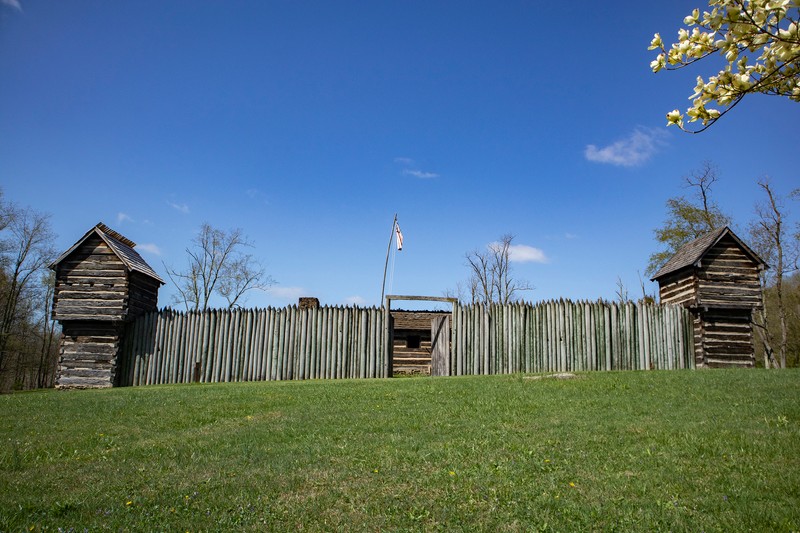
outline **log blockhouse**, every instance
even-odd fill
[[[759,276],[768,266],[743,242],[727,226],[704,235],[682,247],[651,279],[658,282],[661,304],[680,304],[688,308],[693,316],[696,367],[753,367],[755,362],[752,332],[752,312],[763,305]]]
[[[117,358],[126,323],[147,312],[157,310],[158,289],[165,283],[134,249],[135,243],[100,222],[50,265],[55,272],[55,286],[52,317],[60,322],[62,330],[57,386],[80,388],[110,387],[115,384]]]
[[[444,317],[449,321],[453,313],[437,311],[415,311],[391,310],[393,329],[392,333],[393,369],[393,375],[431,375],[433,339],[432,330],[432,321],[437,317]],[[446,339],[448,350],[450,340]]]

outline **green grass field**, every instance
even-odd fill
[[[633,531],[800,531],[800,371],[712,371],[585,373],[572,380],[531,380],[518,376],[342,381],[319,381],[167,386],[87,391],[47,391],[0,396],[0,531],[152,531],[271,530],[410,531]]]

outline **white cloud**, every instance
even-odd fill
[[[20,12],[22,11],[22,9],[21,5],[18,0],[0,0],[0,4],[10,7]]]
[[[610,145],[600,148],[594,145],[588,145],[584,153],[586,158],[590,161],[628,167],[641,165],[651,158],[665,142],[669,134],[662,130],[639,127],[635,129],[628,137],[617,141]]]
[[[362,297],[357,295],[353,296],[351,296],[346,298],[344,302],[347,305],[359,306],[363,306],[366,304],[366,300]]]
[[[178,211],[183,214],[187,214],[191,211],[190,210],[187,204],[179,204],[171,202],[168,202],[168,206],[169,205],[174,209]]]
[[[409,175],[417,178],[424,179],[430,179],[439,177],[439,174],[431,172],[427,172],[416,169],[404,169],[403,172],[404,175]]]
[[[564,234],[564,237],[569,240],[577,239],[578,237],[578,235],[571,233],[568,232]]]
[[[143,251],[148,253],[154,255],[160,256],[162,253],[160,249],[156,244],[150,243],[145,243],[141,244],[136,244],[136,251]]]
[[[257,188],[250,188],[245,191],[245,193],[248,197],[253,200],[261,201],[267,205],[269,199],[267,194],[261,190]]]
[[[128,214],[121,212],[120,211],[117,215],[117,223],[120,224],[124,222],[134,222],[134,220]]]
[[[511,245],[509,248],[509,260],[512,262],[523,262],[546,263],[549,261],[545,254],[541,249],[526,245]],[[499,245],[499,243],[493,243],[493,245]]]
[[[309,296],[308,291],[301,287],[279,286],[273,286],[266,291],[272,296],[278,299],[296,303],[300,297]]]
[[[431,179],[440,177],[438,173],[424,171],[417,168],[410,168],[415,165],[415,161],[413,159],[405,157],[397,157],[393,159],[395,163],[404,167],[402,171],[403,175],[412,176],[421,179]]]

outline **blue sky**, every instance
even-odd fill
[[[463,254],[513,232],[516,243],[537,251],[514,263],[515,274],[535,285],[527,300],[613,298],[618,276],[637,297],[640,277],[655,246],[653,231],[665,218],[665,200],[684,193],[682,178],[710,159],[721,176],[713,194],[744,237],[759,194],[755,180],[768,175],[780,194],[798,186],[798,104],[766,95],[749,98],[707,132],[693,136],[665,126],[665,112],[687,105],[697,74],[708,75],[712,65],[675,73],[651,73],[647,47],[655,31],[670,39],[697,2],[407,2],[0,0],[0,184],[7,199],[51,214],[59,250],[64,250],[100,220],[138,243],[141,255],[164,277],[164,264],[182,267],[187,246],[204,221],[222,229],[239,228],[256,244],[252,251],[278,282],[269,292],[250,295],[249,306],[284,306],[300,296],[316,296],[325,304],[379,304],[385,256],[393,215],[397,213],[406,244],[394,259],[394,276],[387,293],[440,295],[468,275]],[[168,305],[175,290],[169,284],[160,290],[160,305]]]

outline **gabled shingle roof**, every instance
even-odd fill
[[[120,259],[129,270],[138,272],[154,279],[162,284],[166,284],[134,249],[135,243],[100,222],[96,226],[91,229],[68,250],[56,259],[49,267],[53,269],[76,249],[89,237],[94,234],[98,235]]]
[[[684,268],[697,264],[714,245],[727,235],[732,238],[754,262],[766,268],[769,268],[763,261],[726,226],[706,234],[686,244],[677,251],[659,270],[650,280],[653,281]]]

